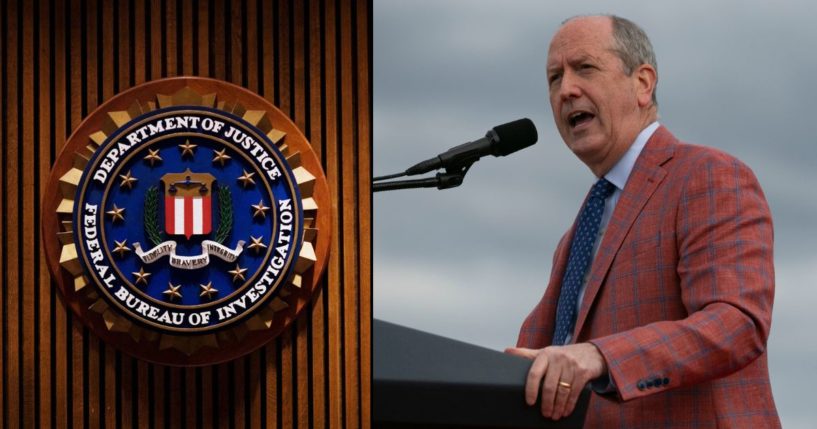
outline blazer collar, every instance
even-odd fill
[[[577,339],[589,312],[614,258],[622,244],[625,237],[643,208],[668,173],[662,166],[673,157],[678,140],[662,125],[655,132],[648,141],[638,158],[614,211],[592,266],[588,282],[574,329],[573,338]]]

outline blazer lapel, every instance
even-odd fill
[[[540,329],[542,335],[540,348],[551,344],[555,327],[555,317],[557,312],[558,302],[561,291],[562,280],[567,264],[572,239],[576,224],[575,220],[573,225],[562,238],[558,244],[549,282],[540,305],[543,305],[542,311],[534,312],[543,315],[550,315],[551,317],[542,318],[537,325],[541,324]]]
[[[622,244],[624,239],[641,211],[666,175],[666,171],[661,166],[673,156],[674,146],[677,141],[665,127],[661,126],[655,132],[643,149],[629,177],[608,225],[596,258],[593,262],[588,282],[579,312],[573,334],[574,342],[578,337],[591,307],[615,256]]]

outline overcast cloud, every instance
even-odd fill
[[[585,13],[614,13],[638,22],[650,36],[658,56],[660,121],[682,140],[720,148],[740,158],[753,169],[765,191],[774,216],[777,293],[769,351],[774,393],[785,428],[813,428],[817,419],[812,391],[817,384],[817,337],[813,313],[817,302],[817,251],[817,202],[813,172],[817,155],[816,113],[817,19],[810,2],[712,1],[657,2],[653,1],[585,2],[503,1],[375,1],[374,10],[374,175],[392,174],[460,143],[481,137],[490,127],[522,117],[532,118],[539,131],[539,144],[506,158],[486,158],[475,165],[460,188],[442,191],[432,189],[385,192],[374,195],[374,317],[500,350],[514,343],[520,323],[543,294],[556,242],[570,224],[595,177],[564,145],[554,126],[548,101],[544,71],[548,41],[564,18]]]

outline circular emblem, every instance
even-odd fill
[[[316,156],[296,126],[282,113],[259,96],[228,83],[200,78],[175,78],[149,82],[112,98],[90,115],[70,137],[51,174],[43,207],[44,233],[49,265],[65,300],[97,335],[139,358],[172,365],[198,365],[215,363],[241,356],[271,340],[290,323],[315,291],[328,255],[328,188]]]

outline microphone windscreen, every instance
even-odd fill
[[[524,118],[494,127],[493,130],[496,135],[496,142],[491,149],[494,156],[504,156],[532,145],[537,142],[538,136],[537,131],[535,126],[529,118]]]

